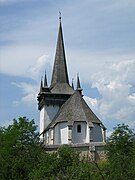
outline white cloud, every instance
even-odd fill
[[[49,57],[48,55],[40,55],[44,53],[44,50],[39,47],[35,46],[27,45],[28,46],[22,45],[19,46],[15,45],[13,46],[5,47],[1,48],[0,53],[0,72],[5,74],[17,76],[29,77],[35,80],[37,80],[39,77],[39,73],[41,77],[41,75],[45,69],[46,68],[45,65],[48,67],[50,67],[52,62]]]
[[[35,62],[36,63],[31,66],[29,66],[26,72],[28,77],[33,78],[31,79],[39,80],[47,68],[48,69],[50,66],[51,68],[51,65],[49,61],[48,55],[44,55],[42,56],[39,58],[37,58],[39,59]]]
[[[98,118],[102,118],[99,112],[99,108],[98,105],[99,107],[98,100],[95,98],[91,98],[87,96],[83,96],[83,97],[85,101],[91,109],[98,117]]]
[[[38,47],[33,46],[14,45],[13,46],[5,47],[1,48],[0,53],[0,72],[3,73],[11,75],[22,76],[27,76],[26,71],[26,70],[30,65],[35,63],[37,57],[39,57],[41,55],[42,51],[38,49]]]
[[[128,98],[130,103],[135,105],[135,93],[132,93],[131,96],[130,94]]]
[[[14,85],[22,89],[22,90],[24,94],[29,93],[34,93],[36,88],[38,87],[31,85],[33,84],[24,83],[26,82],[17,83],[13,82],[12,85]]]
[[[93,99],[89,97],[85,96],[83,96],[84,100],[86,101],[89,106],[89,107],[94,108],[97,106],[97,99],[95,98]]]
[[[131,62],[135,60],[130,60],[130,61],[127,69],[126,63],[128,63],[127,59],[133,59],[135,58],[135,54],[133,53],[117,53],[110,50],[110,52],[91,52],[90,50],[86,50],[84,51],[80,49],[79,50],[75,50],[67,49],[67,61],[71,78],[76,77],[76,74],[78,71],[82,82],[84,82],[88,83],[93,75],[94,73],[96,77],[97,76],[100,76],[100,72],[109,74],[108,75],[108,79],[106,75],[105,83],[110,82],[110,80],[113,82],[113,79],[110,79],[112,75],[113,77],[113,73],[120,75],[119,74],[119,69],[124,72],[122,76],[123,76],[123,81],[126,81],[126,79],[129,75],[130,76],[130,80],[132,84],[134,81],[134,73],[133,69],[135,68]],[[125,66],[121,64],[118,63],[121,62],[125,63]],[[110,73],[108,70],[108,67],[110,69]],[[115,68],[115,67],[117,64],[117,68]],[[118,66],[120,66],[120,67],[118,69]],[[102,81],[104,81],[103,79],[102,77]],[[128,81],[129,83],[129,79],[128,77]],[[117,79],[119,77],[118,75]]]
[[[128,60],[126,61],[122,61],[114,64],[108,67],[108,66],[104,68],[104,70],[99,72],[99,73],[94,74],[92,78],[92,86],[97,88],[102,97],[101,99],[97,101],[96,107],[98,108],[97,110],[102,118],[103,119],[107,122],[112,121],[117,121],[117,123],[122,123],[122,122],[126,123],[132,127],[133,128],[135,128],[135,92],[131,94],[131,88],[135,86],[135,77],[133,76],[135,67],[135,60]]]
[[[16,100],[12,103],[16,106],[20,105],[22,103],[27,104],[25,105],[32,106],[30,105],[34,106],[37,105],[37,101],[36,101],[39,89],[40,88],[36,85],[31,84],[23,82],[19,83],[14,83],[13,81],[12,85],[14,85],[21,89],[21,90],[23,93],[24,94],[21,99],[17,100]]]
[[[28,105],[32,105],[30,104],[34,105],[36,103],[37,105],[36,97],[37,99],[37,93],[35,92],[34,94],[30,94],[32,93],[25,95],[27,96],[22,97],[21,101],[26,104]]]
[[[48,56],[46,55],[44,55],[37,59],[37,60],[34,65],[29,66],[26,72],[26,77],[30,77],[32,79],[36,80],[34,86],[32,83],[20,82],[21,83],[12,82],[12,85],[14,85],[19,88],[20,88],[21,92],[22,90],[23,95],[21,99],[17,100],[16,100],[12,103],[16,106],[20,105],[22,103],[30,106],[33,105],[37,105],[37,95],[38,95],[41,75],[44,75],[45,69],[45,67],[49,68],[51,66],[49,61],[48,60]]]

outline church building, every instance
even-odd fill
[[[91,147],[95,149],[97,145],[98,146],[104,146],[106,139],[106,129],[99,118],[92,111],[83,98],[81,86],[79,76],[77,76],[77,82],[76,89],[74,89],[74,84],[70,85],[69,81],[68,72],[65,53],[63,36],[62,29],[61,17],[59,17],[59,27],[57,43],[54,63],[51,81],[50,85],[48,85],[47,80],[47,76],[45,73],[44,81],[43,83],[41,79],[40,91],[37,98],[38,100],[38,108],[40,112],[40,137],[47,149],[47,146],[50,150],[51,148],[58,147],[64,144],[69,144],[75,147],[83,147],[87,146],[90,150]]]

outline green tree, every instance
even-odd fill
[[[90,180],[88,179],[94,180],[98,179],[99,180],[124,180],[135,179],[135,145],[134,141],[135,139],[135,135],[132,130],[129,129],[129,127],[123,124],[117,126],[112,134],[108,140],[106,147],[108,160],[105,162],[91,162],[90,159],[83,157],[80,152],[76,152],[74,149],[67,145],[60,147],[57,152],[49,153],[45,152],[44,146],[39,142],[39,134],[37,131],[37,127],[34,122],[34,120],[30,120],[25,117],[21,117],[17,120],[13,119],[13,124],[7,128],[1,127],[0,130],[0,179],[3,180],[22,180],[20,179],[26,180],[30,179],[35,180],[40,179],[53,180],[57,179],[68,180]]]
[[[95,163],[86,158],[80,156],[80,153],[74,150],[74,149],[67,145],[65,145],[60,148],[59,148],[57,152],[53,153],[43,153],[43,156],[41,160],[40,158],[40,162],[35,169],[34,168],[30,175],[30,179],[36,180],[39,179],[54,180],[58,179],[67,180],[89,180],[89,179],[93,180],[97,179],[99,180],[103,180],[103,178],[99,169]]]
[[[134,179],[134,175],[132,171],[131,170],[133,157],[134,143],[135,135],[133,132],[127,125],[123,124],[121,125],[119,124],[118,126],[113,129],[115,130],[109,138],[108,141],[106,148],[107,150],[107,155],[109,163],[109,167],[108,172],[106,170],[106,176],[108,173],[108,179],[118,180],[125,180]]]
[[[62,147],[57,150],[59,151],[52,153],[45,153],[45,151],[42,155],[42,159],[41,157],[40,161],[35,169],[34,168],[30,175],[30,179],[36,180],[39,179],[69,179],[69,172],[71,172],[71,167],[77,167],[77,164],[78,166],[80,160],[79,159],[79,153],[75,151],[71,148],[70,147],[65,145],[65,146]]]
[[[1,168],[0,175],[0,179],[4,180],[11,179],[28,179],[29,172],[35,167],[37,163],[39,158],[40,150],[41,149],[38,143],[39,137],[38,133],[37,132],[37,127],[34,122],[34,120],[28,121],[30,120],[25,117],[20,117],[17,122],[14,118],[12,126],[11,124],[8,128],[0,128],[0,170]]]

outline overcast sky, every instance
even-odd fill
[[[44,0],[0,0],[0,125],[2,126],[11,124],[13,118],[17,118],[21,116],[26,116],[31,119],[35,119],[36,123],[39,124],[39,112],[37,108],[37,102],[36,98],[39,90],[40,80],[46,70],[48,77],[48,84],[50,81],[54,59],[59,22],[58,16],[60,10],[62,13],[62,22],[68,69],[70,81],[74,78],[74,82],[76,85],[76,74],[79,73],[83,90],[84,98],[95,113],[103,122],[110,133],[113,127],[120,123],[127,123],[131,128],[135,129],[135,0],[115,0],[111,1],[105,0]]]

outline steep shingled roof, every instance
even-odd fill
[[[73,125],[73,122],[76,121],[84,121],[88,123],[89,125],[89,127],[94,127],[93,123],[96,123],[101,124],[101,122],[97,117],[92,111],[86,103],[82,97],[79,91],[76,90],[72,96],[64,103],[59,111],[55,117],[52,122],[47,128],[46,130],[51,127],[54,127],[57,123],[62,122],[68,122],[69,125]]]
[[[58,83],[51,89],[51,93],[58,94],[67,94],[71,95],[75,92],[74,91],[71,86],[66,83]]]
[[[67,69],[65,53],[63,37],[62,30],[61,18],[60,21],[60,22],[58,35],[56,51],[54,64],[53,69],[51,84],[50,88],[52,93],[70,94],[74,94],[72,93],[74,92],[72,88],[69,84],[68,72]],[[61,90],[60,88],[61,85]],[[66,93],[65,91],[66,89]]]

